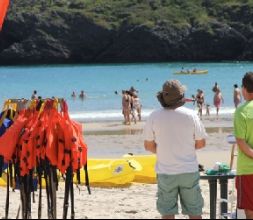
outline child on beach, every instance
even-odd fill
[[[202,119],[203,110],[204,102],[205,102],[204,93],[201,89],[198,89],[197,91],[196,100],[198,108],[198,112],[201,119]]]
[[[206,104],[206,116],[210,116],[210,105],[208,104]]]

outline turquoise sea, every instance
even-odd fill
[[[152,110],[160,106],[156,98],[156,93],[161,89],[164,82],[169,79],[177,79],[187,86],[187,91],[186,96],[190,97],[195,94],[197,89],[202,89],[205,93],[207,103],[212,105],[213,95],[211,89],[216,81],[221,88],[225,101],[220,114],[233,113],[234,109],[233,104],[233,85],[237,84],[241,87],[241,80],[244,74],[249,71],[253,71],[253,62],[231,62],[209,63],[189,63],[178,62],[174,63],[126,64],[86,65],[56,65],[0,67],[0,103],[9,98],[30,98],[33,90],[37,90],[39,95],[44,98],[53,96],[67,99],[69,106],[72,118],[87,121],[121,119],[121,89],[129,89],[132,85],[138,90],[143,106],[143,114],[145,118]],[[204,69],[210,72],[206,75],[174,75],[173,73],[181,70],[182,66],[185,69]],[[87,98],[83,101],[78,98],[74,99],[71,98],[71,94],[74,90],[78,96],[81,90],[85,91]],[[188,104],[188,107],[195,108],[192,104]],[[114,94],[117,90],[119,95]],[[213,108],[210,113],[214,112]]]

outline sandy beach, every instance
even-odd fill
[[[88,195],[86,188],[82,186],[80,189],[76,188],[75,199],[75,206],[76,218],[84,218],[95,219],[100,218],[105,219],[149,219],[160,218],[159,214],[156,210],[156,198],[157,184],[148,184],[132,183],[129,187],[121,188],[96,188],[92,187],[92,194]],[[143,141],[142,130],[145,122],[138,123],[137,125],[125,126],[119,121],[84,123],[84,130],[85,140],[89,148],[89,158],[119,158],[128,153],[139,154],[148,154],[143,147]],[[204,165],[205,169],[212,168],[217,161],[221,162],[230,163],[231,145],[227,143],[226,136],[232,133],[232,116],[225,116],[218,119],[212,118],[205,118],[203,120],[209,136],[207,139],[207,147],[197,153],[200,164]],[[209,218],[210,213],[209,206],[209,189],[207,181],[201,181],[201,187],[205,202],[203,218]],[[19,191],[11,192],[10,205],[10,218],[15,218],[17,213],[18,208],[20,201]],[[62,218],[62,209],[64,188],[62,184],[58,193],[58,218]],[[4,218],[5,208],[5,199],[6,189],[0,188],[1,197],[0,204],[0,218]],[[43,214],[46,218],[47,211],[44,191],[44,201]],[[37,203],[33,207],[33,218],[37,217]],[[233,190],[233,181],[229,182],[229,190]],[[178,218],[186,218],[186,216],[179,215]]]

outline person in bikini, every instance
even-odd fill
[[[204,92],[201,90],[199,89],[197,90],[198,92],[196,96],[196,100],[198,108],[198,112],[201,119],[202,119],[203,111],[203,109],[205,101],[204,96]]]
[[[129,125],[131,124],[130,116],[131,112],[131,98],[128,92],[124,90],[122,92],[122,113],[124,117],[124,124]]]

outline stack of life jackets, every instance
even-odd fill
[[[0,138],[0,156],[3,158],[4,162],[9,164],[9,171],[14,173],[14,178],[10,178],[10,180],[14,179],[20,185],[21,197],[23,191],[22,208],[22,218],[31,218],[31,193],[35,191],[32,179],[37,175],[40,188],[40,211],[41,209],[41,201],[42,179],[44,176],[46,184],[46,188],[48,196],[48,218],[56,218],[56,194],[54,193],[58,187],[58,169],[61,174],[66,176],[65,189],[64,214],[63,218],[67,218],[67,210],[69,194],[71,197],[72,203],[72,218],[74,218],[74,213],[73,176],[76,172],[80,184],[80,169],[85,168],[86,174],[86,183],[90,194],[87,169],[87,146],[84,141],[82,133],[82,128],[81,124],[71,120],[69,116],[67,103],[63,100],[60,103],[62,108],[58,112],[58,100],[47,99],[46,101],[37,100],[28,108],[21,110],[13,123]],[[41,210],[38,217],[41,218]],[[14,184],[11,181],[11,186]]]

